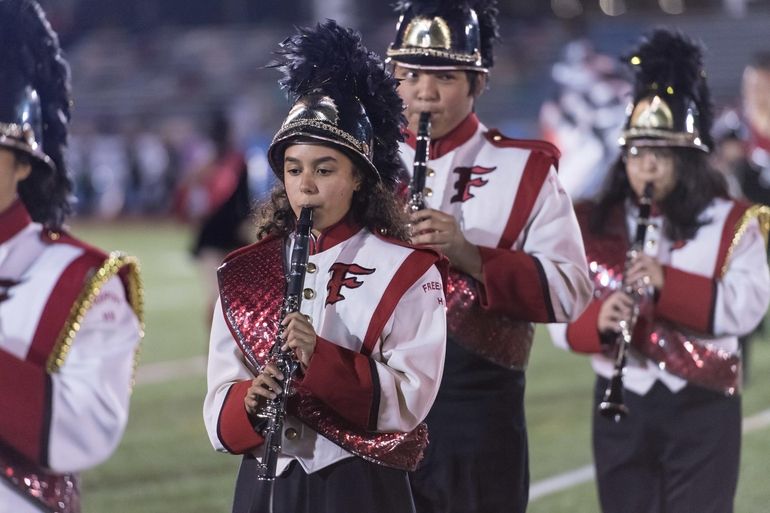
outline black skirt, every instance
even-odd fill
[[[371,463],[357,457],[348,458],[308,475],[295,460],[284,473],[272,482],[256,480],[256,460],[250,456],[244,456],[236,483],[233,513],[415,513],[407,472]]]

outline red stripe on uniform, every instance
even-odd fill
[[[83,289],[89,271],[97,267],[99,263],[92,254],[84,253],[68,265],[61,274],[49,297],[40,317],[26,360],[44,367],[63,327],[69,316],[73,304]]]
[[[48,433],[46,428],[50,410],[48,377],[42,367],[21,360],[5,352],[0,350],[0,390],[4,391],[0,396],[0,410],[2,417],[0,424],[0,440],[32,461],[40,463],[47,460],[47,455],[42,453],[47,444]]]
[[[561,156],[559,149],[553,144],[545,140],[525,139],[516,139],[505,136],[498,129],[491,129],[483,135],[493,146],[505,148],[518,148],[541,152],[547,154],[553,161],[553,165],[558,168],[558,160]]]
[[[526,224],[529,218],[537,198],[553,162],[552,156],[533,150],[526,164],[516,195],[509,219],[498,244],[498,248],[507,249],[511,248]]]
[[[404,261],[396,273],[394,278],[388,285],[381,300],[375,310],[363,341],[361,352],[366,355],[371,354],[387,321],[391,316],[396,306],[406,292],[428,269],[438,259],[434,252],[418,251],[413,251]]]

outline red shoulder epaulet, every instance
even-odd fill
[[[117,252],[110,254],[75,237],[65,230],[44,228],[40,236],[43,242],[47,244],[65,244],[83,250],[83,254],[77,258],[78,266],[69,268],[72,279],[67,281],[74,283],[81,278],[86,287],[93,287],[97,294],[104,282],[99,281],[106,276],[108,280],[114,275],[118,276],[124,288],[127,300],[134,311],[141,325],[144,325],[143,288],[139,272],[139,263],[136,258]],[[58,364],[49,363],[49,370],[58,368]],[[76,288],[73,293],[82,292]],[[92,271],[98,271],[95,275]]]
[[[406,241],[380,233],[376,231],[371,232],[378,238],[389,243],[403,247],[419,251],[423,251],[433,253],[440,258],[441,254],[437,251],[432,249],[413,245],[407,241]]]
[[[734,208],[742,212],[746,211],[754,205],[754,204],[748,201],[740,199],[732,199],[732,201],[736,204]]]
[[[446,283],[449,267],[449,262],[446,256],[435,250],[430,248],[423,247],[412,245],[411,243],[385,235],[379,233],[373,232],[376,237],[389,243],[408,248],[423,253],[432,255],[435,259],[434,263],[441,275],[444,287],[446,290]]]
[[[741,200],[732,200],[733,205],[728,214],[723,227],[721,237],[714,273],[714,277],[720,277],[725,273],[728,260],[731,255],[734,246],[743,234],[745,226],[742,226],[748,221],[747,216],[751,216],[750,211],[757,212],[756,208],[763,208]]]
[[[73,236],[67,231],[62,229],[56,230],[44,228],[40,235],[43,241],[50,244],[68,244],[84,250],[87,253],[100,261],[103,261],[108,258],[108,254],[104,251],[81,240]]]
[[[512,147],[532,150],[544,153],[551,157],[554,161],[558,161],[561,155],[559,149],[551,143],[543,140],[527,139],[516,139],[505,136],[498,129],[490,129],[484,135],[487,140],[493,145],[497,147]]]

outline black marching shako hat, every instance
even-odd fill
[[[283,158],[286,147],[294,141],[310,140],[332,145],[347,154],[362,172],[370,174],[375,181],[381,180],[391,188],[395,185],[401,164],[398,152],[398,141],[402,140],[403,104],[396,91],[397,82],[386,69],[382,60],[363,46],[360,35],[353,30],[341,27],[333,19],[312,28],[301,28],[281,44],[278,61],[271,65],[283,71],[284,77],[280,82],[294,104],[268,149],[268,160],[279,179],[283,177]]]
[[[69,68],[61,53],[58,40],[39,5],[33,0],[0,0],[0,147],[19,151],[31,157],[32,175],[19,185],[19,193],[34,221],[57,226],[69,211],[69,197],[71,186],[65,166],[63,154],[66,143],[71,104],[69,81]]]
[[[401,66],[430,70],[455,69],[487,72],[494,64],[493,49],[494,43],[498,36],[497,13],[496,0],[407,0],[396,3],[395,9],[400,16],[397,24],[395,40],[391,43],[387,51],[388,61],[397,62]]]
[[[629,107],[629,113],[625,128],[619,141],[621,146],[658,146],[694,148],[708,153],[714,145],[710,133],[713,120],[713,110],[705,73],[701,48],[684,34],[663,29],[657,29],[643,39],[637,49],[624,59],[631,67],[635,76],[633,103]]]

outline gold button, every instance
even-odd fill
[[[316,264],[312,263],[313,262],[308,262],[306,267],[306,271],[311,274],[316,272],[317,268]]]
[[[494,141],[498,141],[502,140],[502,136],[498,135],[494,135],[493,138]]]
[[[313,320],[311,316],[309,315],[305,315],[306,320],[310,323],[312,324]]]
[[[432,189],[428,188],[424,188],[424,192],[425,196],[430,197],[431,197],[433,192]]]
[[[294,440],[298,438],[299,434],[296,429],[292,428],[287,428],[289,429],[286,429],[284,434],[287,439],[290,440]]]
[[[60,234],[56,232],[52,231],[49,231],[49,237],[50,239],[55,241],[59,239],[60,238]]]
[[[314,290],[309,288],[305,288],[303,291],[303,295],[304,299],[310,300],[314,298],[316,294]]]
[[[430,168],[428,168],[427,173],[426,173],[428,177],[432,177],[435,176],[436,173],[434,169]]]

